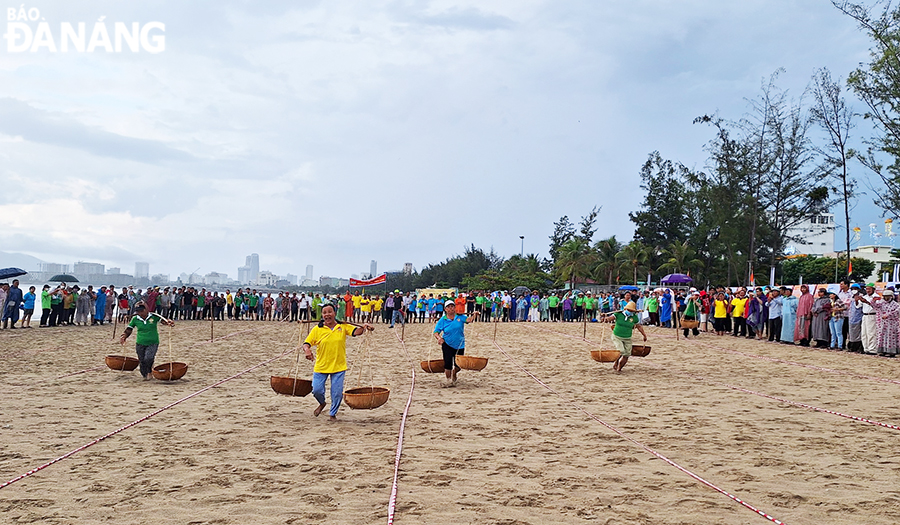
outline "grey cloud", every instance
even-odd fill
[[[0,99],[0,132],[14,136],[20,136],[28,141],[83,150],[98,156],[155,164],[167,161],[188,161],[194,159],[192,155],[175,149],[163,143],[156,141],[127,137],[85,125],[70,117],[36,108],[22,101],[9,97]]]
[[[507,17],[491,13],[487,13],[475,8],[453,8],[434,15],[421,14],[413,16],[413,20],[426,25],[437,26],[448,28],[484,31],[510,29],[515,26],[515,22]]]

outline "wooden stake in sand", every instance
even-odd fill
[[[117,310],[119,309],[118,305],[115,305],[113,311],[114,309],[114,314],[115,318],[114,323],[114,331],[112,337],[114,341],[116,338],[117,328],[118,314]]]
[[[210,319],[211,323],[210,326],[211,332],[210,341],[214,341],[214,328],[215,308],[216,308],[215,304],[211,304],[210,307]]]

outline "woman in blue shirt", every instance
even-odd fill
[[[448,300],[444,303],[445,313],[437,322],[433,333],[435,338],[441,345],[443,354],[445,375],[448,381],[441,386],[450,387],[455,386],[457,382],[457,374],[461,369],[456,365],[455,360],[456,355],[463,355],[465,346],[464,325],[472,321],[465,315],[457,315],[454,301]],[[478,315],[478,311],[472,315]]]
[[[34,313],[36,297],[36,288],[33,285],[25,295],[24,293],[22,307],[24,311],[24,314],[21,321],[21,326],[24,328],[30,328],[30,321]]]

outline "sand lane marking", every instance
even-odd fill
[[[163,407],[117,429],[91,441],[67,453],[30,470],[10,480],[0,484],[0,490],[38,472],[54,464],[70,457],[98,443],[124,431],[155,416],[168,409],[176,406],[226,382],[230,381],[268,364],[296,350],[292,348],[276,356],[212,384],[200,390],[182,398]]]
[[[710,343],[696,341],[697,344],[737,355],[774,362],[807,368],[830,373],[852,377],[900,385],[900,380],[871,376],[813,365],[766,356],[748,353],[723,347]],[[588,339],[552,330],[527,325],[528,328],[555,334],[574,339],[595,345],[600,344]],[[653,333],[661,337],[670,339],[674,336]]]
[[[248,329],[242,330],[218,337],[211,340],[206,340],[195,343],[189,346],[196,346],[208,344],[224,339],[225,339],[241,334],[258,331],[263,329],[267,327],[267,324],[258,328]]]
[[[697,341],[698,345],[707,347],[733,354],[758,359],[807,368],[830,373],[864,379],[900,385],[900,380],[870,376],[862,374],[813,365],[767,356],[753,354],[727,348],[711,343]],[[665,337],[671,338],[671,336],[662,335]]]
[[[106,365],[101,365],[51,378],[40,380],[33,383],[25,384],[10,384],[11,387],[20,388],[29,387],[50,381],[56,380],[106,368]],[[243,330],[222,336],[210,341],[208,340],[195,343],[189,346],[190,347],[197,346],[214,342],[240,334],[257,331],[266,328],[266,325],[258,328]],[[49,347],[33,353],[35,354],[45,350],[53,349],[57,349],[60,347]]]
[[[862,417],[813,406],[805,403],[792,401],[787,399],[772,395],[759,392],[710,379],[697,375],[675,369],[670,366],[664,367],[648,360],[643,364],[659,369],[679,375],[692,378],[741,392],[777,401],[810,410],[833,415],[857,421],[895,430],[900,430],[900,426],[869,419]],[[592,341],[584,339],[583,341],[596,346],[602,346]],[[568,335],[548,330],[543,330],[561,335]],[[575,337],[581,341],[582,338]]]
[[[778,525],[784,525],[784,523],[727,491],[708,481],[651,448],[647,445],[629,436],[615,427],[599,418],[572,400],[567,399],[560,393],[545,383],[535,375],[520,364],[507,353],[494,340],[493,345],[518,368],[547,390],[554,394],[562,400],[621,437],[682,472],[704,485],[716,491],[757,514]]]
[[[758,392],[744,388],[723,383],[685,372],[674,372],[677,374],[695,378],[707,382],[734,390],[766,398],[810,410],[829,414],[853,420],[883,427],[895,430],[900,430],[900,426],[881,422],[861,417],[830,410],[821,408],[800,402],[796,402],[776,396]],[[651,365],[657,368],[663,369],[663,367],[651,363]],[[664,369],[671,371],[671,368]]]
[[[400,342],[406,356],[410,364],[411,376],[411,386],[407,402],[402,415],[399,431],[397,448],[396,452],[393,478],[391,491],[388,508],[388,517],[387,521],[388,525],[392,525],[394,520],[398,487],[398,480],[400,463],[405,430],[405,426],[413,397],[416,375],[414,365],[404,341],[400,337],[395,331],[394,334]]]

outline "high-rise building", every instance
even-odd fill
[[[41,263],[41,271],[50,274],[66,274],[69,270],[69,266],[65,264],[51,263]]]
[[[149,271],[149,262],[135,262],[135,272],[134,277],[137,279],[145,278],[149,279],[150,276]]]
[[[238,270],[238,275],[237,280],[239,284],[251,284],[250,274],[250,270],[249,266],[244,266],[238,267],[237,272]]]
[[[246,258],[245,266],[249,268],[248,280],[247,282],[255,284],[258,280],[259,276],[259,255],[255,253],[250,254]]]
[[[370,275],[373,277],[377,275],[377,262],[373,259],[370,264]]]
[[[289,285],[297,285],[298,283],[298,276],[289,273],[284,276],[284,280],[288,282]]]
[[[117,267],[111,267],[106,270],[107,275],[120,275],[121,273],[121,269]]]
[[[313,279],[313,265],[307,265],[306,269],[305,278],[309,280]]]
[[[74,269],[73,273],[80,276],[101,275],[105,275],[105,265],[99,263],[79,262],[74,263]]]
[[[404,263],[403,272],[404,275],[411,275],[414,271],[412,263],[408,262]]]

